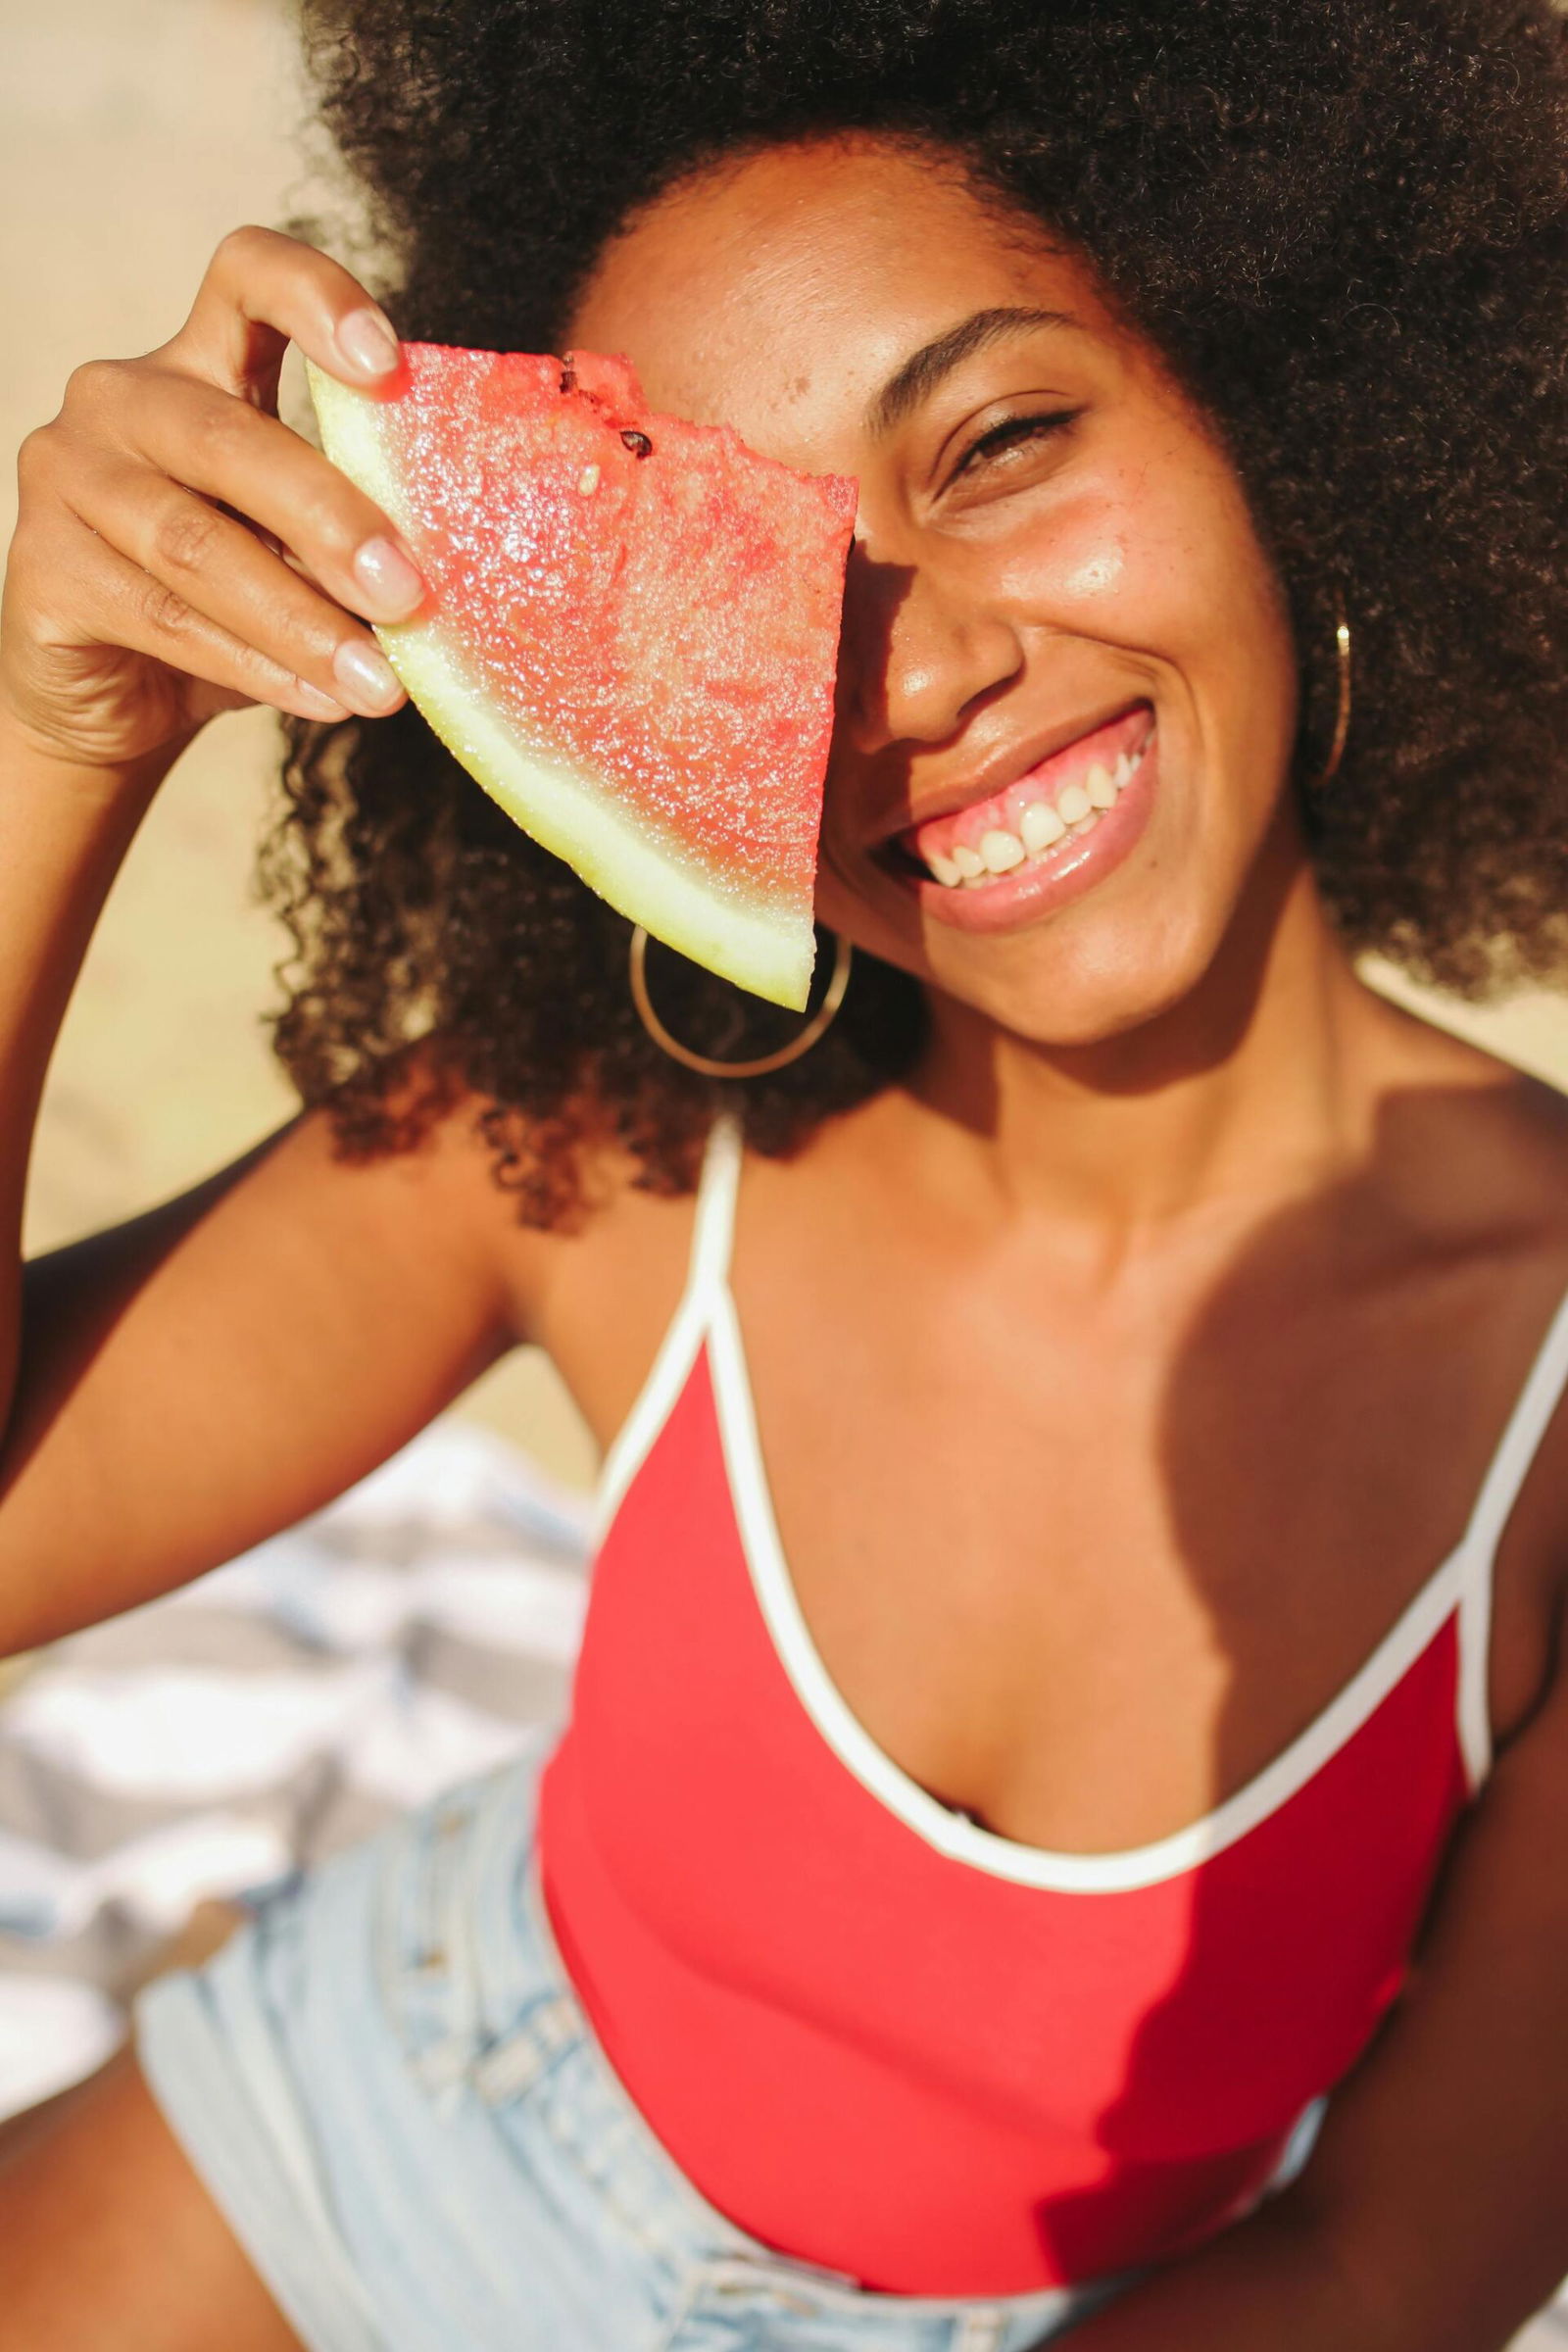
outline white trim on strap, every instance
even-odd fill
[[[723,1113],[713,1122],[705,1151],[694,1224],[689,1283],[709,1293],[725,1285],[728,1276],[743,1151],[743,1132],[737,1119]]]
[[[1490,1658],[1494,1562],[1498,1544],[1541,1445],[1568,1386],[1568,1297],[1566,1293],[1555,1310],[1484,1478],[1461,1546],[1466,1570],[1459,1614],[1460,1658],[1458,1731],[1473,1793],[1485,1782],[1493,1760],[1490,1700]]]
[[[1485,1476],[1465,1535],[1464,1545],[1494,1552],[1541,1444],[1568,1383],[1568,1298],[1566,1294],[1556,1308]]]
[[[707,1142],[697,1197],[685,1289],[638,1397],[606,1453],[598,1485],[590,1543],[596,1550],[686,1383],[710,1320],[714,1300],[725,1293],[743,1145],[742,1132],[737,1121],[726,1115],[716,1119]]]

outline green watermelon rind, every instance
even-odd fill
[[[780,912],[685,862],[650,836],[645,824],[616,810],[612,780],[552,749],[527,742],[492,715],[482,693],[433,623],[370,624],[410,698],[456,759],[524,832],[565,862],[608,903],[664,944],[753,994],[798,1011],[805,1008],[816,950],[811,920]],[[324,453],[416,545],[417,532],[378,430],[378,404],[306,363]],[[716,894],[728,887],[729,904]]]

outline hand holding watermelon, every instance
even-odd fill
[[[306,245],[262,228],[243,228],[224,240],[210,266],[187,322],[169,344],[139,360],[90,363],[72,377],[60,415],[24,443],[20,463],[21,504],[0,619],[0,720],[28,747],[74,765],[108,771],[171,760],[214,713],[257,702],[315,718],[386,712],[405,698],[363,621],[407,616],[425,592],[417,572],[376,505],[276,417],[276,389],[285,346],[295,340],[317,366],[369,392],[397,380],[399,349],[385,320],[348,271]]]
[[[391,327],[349,272],[308,245],[249,227],[223,240],[180,332],[149,356],[78,368],[58,416],[23,446],[21,507],[0,620],[0,723],[31,751],[100,773],[162,771],[210,716],[254,702],[321,720],[390,712],[405,687],[363,622],[371,622],[435,731],[509,812],[624,912],[695,959],[782,1004],[804,1005],[814,953],[812,892],[842,593],[857,495],[853,482],[800,475],[750,451],[733,432],[651,415],[625,363],[399,347]],[[333,465],[278,421],[276,385],[289,341],[305,352]]]

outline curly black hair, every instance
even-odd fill
[[[497,349],[554,350],[605,241],[642,204],[719,154],[800,136],[864,129],[957,154],[975,185],[1081,249],[1223,435],[1289,598],[1303,685],[1296,778],[1324,892],[1348,942],[1469,995],[1568,966],[1568,24],[1548,0],[304,0],[305,36],[326,124],[363,193],[387,269],[378,283],[406,336]],[[427,1065],[486,1099],[499,1168],[531,1222],[557,1221],[574,1202],[576,1146],[595,1126],[629,1144],[650,1186],[684,1189],[714,1096],[647,1042],[625,991],[627,925],[508,822],[409,710],[378,725],[292,726],[284,807],[264,869],[298,950],[276,1048],[307,1102],[330,1097],[345,1151],[397,1149],[428,1116],[389,1083],[421,1036]],[[803,1063],[743,1089],[749,1134],[775,1152],[908,1067],[922,1038],[923,997],[909,977],[863,956],[839,1025]],[[779,1016],[666,957],[659,985],[680,1033],[721,1054],[767,1051]],[[1333,622],[1341,599],[1353,624],[1358,694],[1349,747],[1330,785],[1314,788],[1335,708]]]

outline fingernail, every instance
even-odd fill
[[[347,640],[339,646],[333,658],[333,671],[345,700],[361,710],[373,715],[388,710],[402,698],[402,688],[391,666],[374,647],[358,640]]]
[[[401,355],[399,341],[390,323],[378,310],[365,306],[339,320],[335,331],[338,347],[353,368],[368,375],[380,376],[390,373],[398,367]]]
[[[298,699],[306,708],[306,714],[325,720],[339,721],[350,715],[344,706],[302,678],[294,680],[294,691]]]
[[[397,620],[411,612],[424,600],[424,583],[414,564],[391,539],[380,535],[361,545],[353,558],[353,568],[378,617]]]

